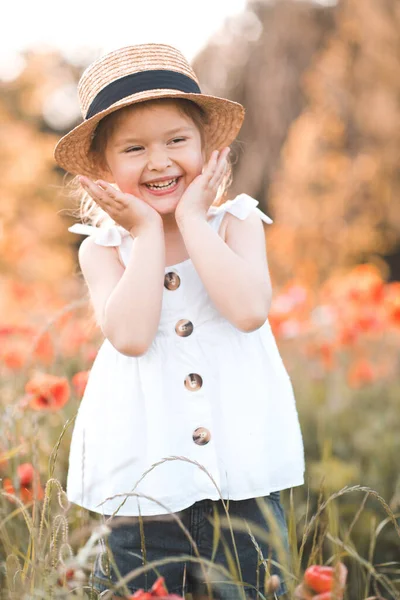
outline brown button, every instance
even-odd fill
[[[193,433],[193,441],[198,445],[205,445],[210,441],[211,437],[209,430],[203,427],[198,427]]]
[[[193,331],[193,326],[192,322],[186,319],[182,319],[177,322],[177,323],[175,327],[176,334],[182,337],[186,337],[190,335]]]
[[[190,391],[196,391],[200,389],[202,387],[203,381],[201,376],[195,373],[191,373],[185,378],[184,383],[185,387]]]
[[[179,275],[174,272],[170,272],[166,274],[165,273],[164,282],[164,287],[168,289],[169,290],[173,291],[179,288],[180,284],[180,279]]]

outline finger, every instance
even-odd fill
[[[113,209],[120,210],[126,208],[129,201],[128,198],[130,195],[122,193],[119,189],[117,189],[109,183],[102,180],[95,181],[100,187],[106,196],[102,196],[106,204],[110,209],[115,208]],[[106,203],[108,199],[108,204]]]
[[[102,193],[106,195],[106,197],[108,197],[112,199],[117,201],[118,199],[117,190],[111,185],[109,183],[102,180],[97,180],[94,184],[98,185]]]
[[[109,207],[111,198],[109,193],[102,189],[99,185],[88,178],[85,178],[85,181],[81,181],[82,185],[87,192],[100,206],[104,206]]]
[[[99,186],[94,183],[91,179],[87,178],[82,178],[81,176],[80,181],[80,182],[82,186],[85,190],[87,192],[93,197],[97,197],[100,192],[100,190]]]
[[[219,163],[217,168],[215,172],[209,181],[208,186],[208,187],[212,188],[216,188],[222,183],[223,179],[227,172],[228,168],[228,164],[226,158],[227,157],[223,157],[221,161]]]
[[[227,167],[227,158],[230,151],[230,147],[225,147],[219,154],[218,158],[217,156],[216,168],[214,171],[214,176],[222,172],[223,173],[226,171]]]
[[[207,164],[204,169],[203,173],[202,174],[203,177],[207,183],[212,176],[215,171],[216,167],[217,169],[218,161],[219,151],[213,151]]]

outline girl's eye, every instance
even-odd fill
[[[142,147],[131,147],[127,149],[124,151],[127,153],[133,152],[136,152],[144,148]],[[175,143],[179,142],[184,141],[187,139],[182,137],[180,138],[174,138],[172,141],[171,139],[171,143]]]
[[[134,152],[141,149],[143,147],[133,147],[126,149],[125,152]]]

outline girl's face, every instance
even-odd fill
[[[133,194],[148,203],[161,215],[173,213],[183,193],[194,178],[201,174],[205,159],[199,131],[191,118],[180,111],[172,101],[167,104],[150,106],[145,104],[135,106],[118,120],[106,145],[105,158],[113,180],[122,192]]]

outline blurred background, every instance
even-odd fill
[[[65,485],[70,427],[59,441],[66,421],[76,413],[86,380],[102,338],[91,317],[89,302],[77,262],[77,250],[82,238],[66,231],[75,220],[68,212],[72,207],[63,187],[65,173],[54,163],[53,148],[60,137],[81,121],[75,87],[84,68],[99,55],[123,45],[148,42],[170,43],[180,49],[193,64],[203,92],[236,100],[246,107],[245,123],[233,147],[234,179],[230,197],[246,191],[275,222],[266,228],[267,253],[275,294],[269,319],[295,390],[306,449],[307,479],[305,487],[295,490],[291,533],[300,541],[311,515],[323,498],[341,491],[332,503],[336,526],[332,533],[332,513],[321,521],[302,561],[329,556],[333,537],[346,556],[361,556],[350,575],[355,599],[376,579],[388,598],[395,598],[400,539],[394,525],[400,506],[400,397],[399,393],[400,301],[400,10],[399,0],[248,0],[204,1],[197,6],[178,0],[167,2],[115,2],[107,10],[95,2],[69,2],[61,16],[50,2],[38,2],[22,7],[17,3],[7,8],[10,37],[4,36],[0,50],[0,343],[1,400],[0,473],[19,491],[18,467],[22,463],[33,463],[44,485],[50,472],[49,457],[58,443],[57,458],[52,464],[55,475]],[[368,574],[361,558],[374,565],[374,575]],[[376,573],[391,580],[389,592]]]

